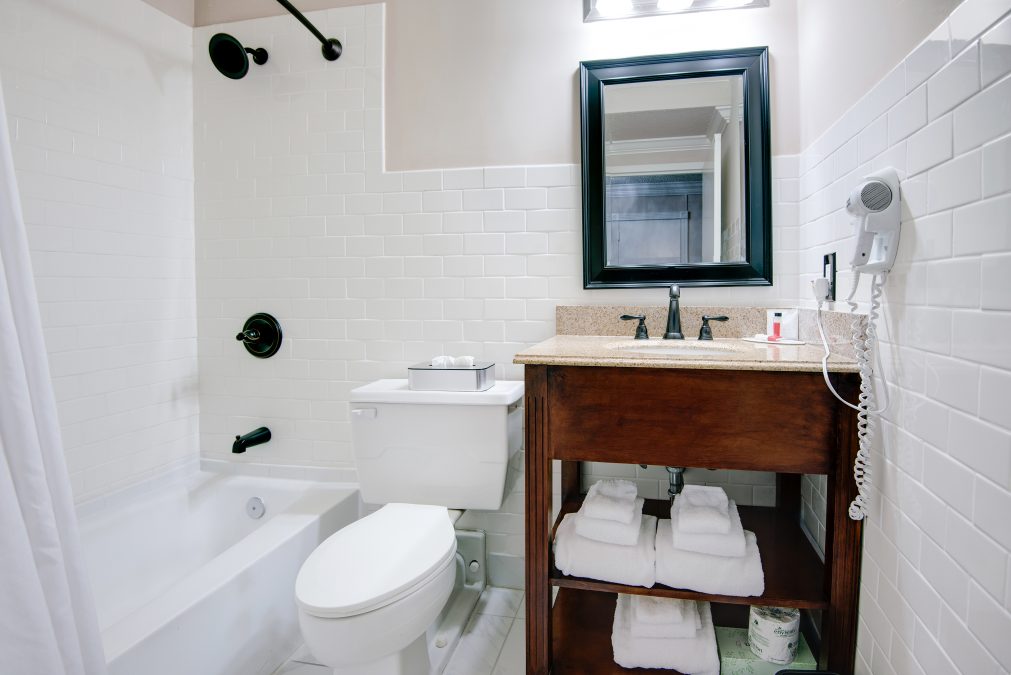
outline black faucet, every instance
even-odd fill
[[[666,332],[663,337],[665,339],[674,339],[683,340],[684,336],[681,329],[681,324],[679,306],[680,289],[676,283],[670,286],[670,293],[669,308]]]
[[[639,340],[648,340],[649,338],[645,323],[646,315],[626,315],[620,315],[620,319],[625,321],[630,320],[638,320],[638,322],[634,339]]]
[[[245,452],[247,448],[262,444],[268,442],[271,438],[271,431],[266,427],[260,427],[242,436],[236,436],[232,448],[232,452],[237,454]]]
[[[730,317],[724,316],[718,316],[704,315],[702,318],[702,324],[699,335],[698,340],[713,340],[713,334],[708,322],[711,321],[728,321]]]

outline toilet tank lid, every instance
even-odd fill
[[[510,405],[522,398],[525,384],[521,381],[497,381],[490,389],[474,392],[425,391],[409,389],[408,379],[382,379],[359,387],[350,391],[350,402],[355,403],[392,403],[415,404],[470,405]]]
[[[385,506],[333,534],[311,553],[298,573],[295,586],[296,601],[303,611],[318,617],[335,618],[351,616],[376,609],[396,601],[430,579],[450,562],[456,551],[455,530],[445,507],[394,503]]]

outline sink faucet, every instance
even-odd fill
[[[666,331],[663,337],[665,339],[674,339],[683,340],[684,336],[681,329],[681,325],[679,305],[680,290],[678,284],[674,284],[670,286],[669,304],[669,308]]]
[[[260,427],[242,436],[236,436],[232,448],[232,452],[237,454],[245,452],[247,448],[268,442],[271,438],[271,433],[269,429],[265,427]]]

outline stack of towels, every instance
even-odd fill
[[[706,593],[739,596],[758,596],[764,594],[764,574],[755,534],[743,529],[735,501],[729,500],[723,488],[704,486],[685,486],[682,492],[676,497],[671,509],[671,519],[662,521],[656,536],[656,581],[675,588],[688,589]]]
[[[566,515],[558,526],[555,538],[555,564],[563,574],[625,584],[649,587],[654,586],[656,569],[655,543],[657,528],[657,517],[642,514],[644,499],[638,498],[636,485],[629,480],[600,480],[591,487],[579,511]]]
[[[612,642],[615,662],[625,668],[655,668],[674,669],[682,673],[694,675],[718,675],[721,667],[709,602],[619,594],[613,623]]]

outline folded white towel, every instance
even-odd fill
[[[631,633],[634,637],[647,638],[688,638],[696,636],[701,627],[701,621],[696,601],[635,595],[631,599],[632,609],[630,628]],[[678,617],[677,621],[672,619]]]
[[[557,528],[554,545],[556,567],[564,574],[638,586],[651,587],[655,582],[655,541],[657,518],[648,515],[642,516],[638,541],[634,546],[624,546],[596,541],[582,537],[575,532],[575,514],[567,514]]]
[[[673,529],[673,544],[675,548],[687,551],[691,551],[713,555],[731,557],[740,557],[745,554],[746,546],[745,537],[736,503],[732,499],[729,503],[731,526],[730,530],[724,534],[708,534],[686,533],[680,528],[684,515],[676,499],[671,512],[671,521]]]
[[[611,520],[629,524],[635,520],[637,488],[631,481],[615,479],[600,480],[590,487],[580,512],[588,517],[604,520]]]
[[[623,479],[603,479],[595,482],[588,490],[588,494],[601,494],[607,496],[618,498],[636,498],[638,492],[636,484],[631,481]]]
[[[675,598],[667,598],[645,595],[633,595],[632,600],[633,621],[636,623],[667,624],[682,623],[686,617],[686,611],[688,603],[694,604],[693,601]]]
[[[473,367],[475,360],[473,356],[460,356],[456,357],[447,355],[440,355],[431,358],[431,366],[434,368],[466,368]]]
[[[656,538],[656,581],[674,588],[694,590],[699,592],[746,597],[763,595],[765,589],[762,565],[756,538],[753,532],[745,530],[746,550],[744,557],[734,558],[680,550],[673,547],[671,522],[661,519]]]
[[[731,527],[731,518],[729,512],[729,500],[724,489],[719,487],[687,485],[675,499],[675,504],[679,507],[682,516],[680,526],[681,531],[687,533],[727,533]]]
[[[719,655],[709,603],[698,603],[701,622],[701,627],[695,637],[678,639],[639,638],[630,634],[631,604],[628,595],[618,594],[612,636],[612,644],[615,663],[626,668],[658,668],[675,669],[685,674],[718,673],[720,669]]]
[[[637,498],[635,501],[633,521],[627,523],[590,517],[581,512],[576,514],[576,521],[575,530],[580,536],[602,542],[627,546],[631,546],[636,544],[640,535],[641,515],[644,502],[643,498]]]

